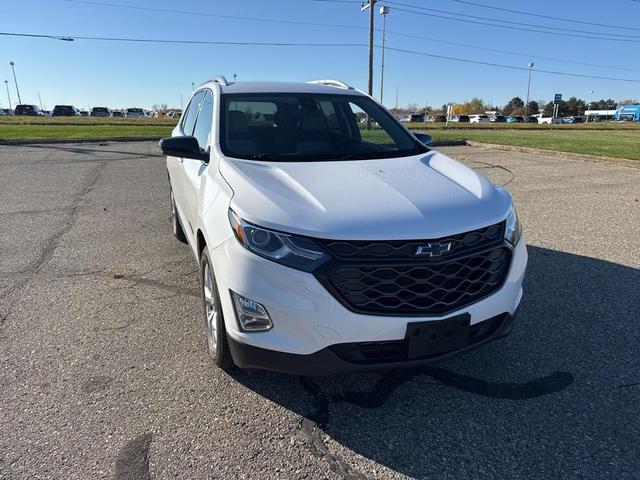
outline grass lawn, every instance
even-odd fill
[[[125,137],[159,137],[168,136],[178,119],[166,118],[102,118],[80,117],[47,117],[7,116],[0,118],[0,141],[18,140],[23,141],[60,139],[87,139]]]
[[[584,154],[589,154],[640,160],[640,123],[598,123],[567,125],[507,124],[454,124],[447,127],[443,124],[408,124],[409,128],[430,133],[435,141],[458,140],[466,140]],[[0,141],[23,140],[29,141],[59,139],[94,139],[122,137],[134,138],[139,137],[167,137],[178,120],[167,118],[146,118],[142,119],[67,117],[0,117]],[[385,141],[376,137],[379,132],[375,130],[363,133],[363,137],[371,136],[379,141]]]
[[[169,125],[122,125],[114,124],[92,125],[83,125],[29,124],[25,125],[13,124],[14,125],[0,123],[0,141],[18,140],[22,141],[64,139],[95,139],[125,137],[159,137],[169,136],[173,127]]]
[[[636,160],[640,160],[640,129],[635,128],[614,130],[564,129],[459,129],[455,128],[430,130],[430,128],[420,130],[432,134],[434,141],[455,140],[467,140],[514,146],[526,147],[565,152],[616,157]]]

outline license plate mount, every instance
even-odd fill
[[[464,348],[468,346],[470,325],[470,314],[463,314],[443,320],[431,321],[411,322],[407,324],[407,329],[406,333],[408,360],[436,356]]]

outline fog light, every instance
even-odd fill
[[[271,329],[273,324],[266,310],[261,304],[243,296],[231,291],[231,295],[233,300],[237,319],[241,329],[245,331],[265,331]]]

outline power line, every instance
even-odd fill
[[[280,42],[265,42],[243,41],[220,41],[198,40],[183,40],[161,39],[121,37],[81,36],[67,36],[63,38],[70,40],[68,41],[80,40],[121,42],[148,43],[181,44],[231,45],[232,46],[268,46],[315,47],[364,47],[368,44],[360,43],[328,43]],[[35,34],[4,32],[0,32],[0,36],[12,36],[61,39],[61,37],[51,35]]]
[[[467,14],[412,5],[391,0],[385,0],[385,3],[394,6],[402,6],[426,12],[434,12],[443,14],[452,15],[480,20],[496,22],[528,27],[542,28],[552,30],[582,34],[599,35],[614,37],[630,38],[635,39],[640,39],[640,36],[636,35],[629,35],[603,32],[589,31],[550,26],[546,25],[527,23],[508,20],[497,19],[493,18]],[[419,12],[411,12],[415,14]]]
[[[435,38],[387,30],[387,34],[392,34],[411,38],[420,39],[457,46],[484,51],[499,53],[510,55],[519,56],[530,59],[539,59],[565,63],[610,69],[629,71],[640,71],[640,69],[629,68],[612,65],[599,64],[559,58],[543,56],[535,54],[499,49],[449,41]]]
[[[592,39],[593,40],[603,40],[630,43],[640,43],[640,36],[638,40],[634,39],[618,38],[600,37],[568,33],[556,32],[504,25],[479,21],[465,19],[446,16],[433,13],[429,13],[401,8],[396,6],[394,10],[408,13],[421,15],[466,23],[476,24],[489,26],[512,30],[533,32],[567,37]],[[386,0],[385,0],[385,3],[394,4]]]
[[[229,19],[236,20],[266,22],[272,23],[287,24],[309,26],[316,26],[342,28],[357,29],[362,29],[366,27],[343,24],[334,24],[314,22],[300,21],[271,18],[266,18],[220,14],[198,11],[160,8],[152,7],[146,7],[97,1],[83,0],[64,0],[70,3],[74,3],[97,6],[104,6],[154,12],[165,13],[189,15],[203,17],[208,17]]]
[[[199,44],[245,46],[275,46],[332,47],[365,47],[369,45],[362,43],[309,43],[275,42],[222,41],[188,40],[112,37],[68,36],[64,37],[74,40],[108,41],[115,42],[153,43],[172,44]],[[387,46],[387,50],[460,62],[488,66],[513,70],[528,71],[528,68],[449,56]],[[639,79],[632,79],[575,73],[549,70],[536,69],[536,73],[544,73],[556,75],[635,83],[640,83]],[[0,35],[7,35],[25,37],[52,38],[58,39],[62,36],[38,34],[7,32],[0,32]],[[381,48],[377,44],[375,48]]]
[[[428,53],[405,49],[391,47],[387,46],[386,49],[389,50],[417,55],[443,59],[467,63],[477,64],[514,70],[528,71],[530,68],[481,61]],[[631,79],[593,75],[547,70],[539,69],[535,69],[535,73],[543,73],[566,76],[616,81],[636,83],[640,83],[640,79]]]
[[[335,28],[342,28],[362,30],[368,30],[363,26],[340,24],[332,24],[278,19],[230,15],[214,14],[206,12],[133,6],[107,2],[84,0],[65,0],[69,2],[90,5],[133,9],[163,13],[174,13],[198,16],[209,16],[236,20],[257,21],[271,23],[279,23],[294,24]],[[529,58],[538,59],[603,68],[631,71],[640,71],[636,69],[571,60],[510,51],[461,43],[454,42],[418,35],[388,30],[389,34],[410,38],[421,39],[479,50],[506,54],[511,55],[518,55]],[[318,3],[330,3],[361,4],[360,0],[307,0]]]
[[[471,5],[483,8],[514,13],[522,15],[555,20],[579,24],[598,26],[609,28],[623,29],[626,30],[640,31],[640,28],[629,27],[618,25],[607,24],[566,18],[540,14],[529,12],[511,9],[478,3],[466,0],[449,0],[458,3]],[[639,0],[631,0],[638,2]]]

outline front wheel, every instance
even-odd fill
[[[216,365],[224,370],[230,369],[234,367],[234,363],[229,348],[220,299],[210,258],[206,246],[201,255],[200,266],[201,282],[204,316],[208,348],[209,354]]]

